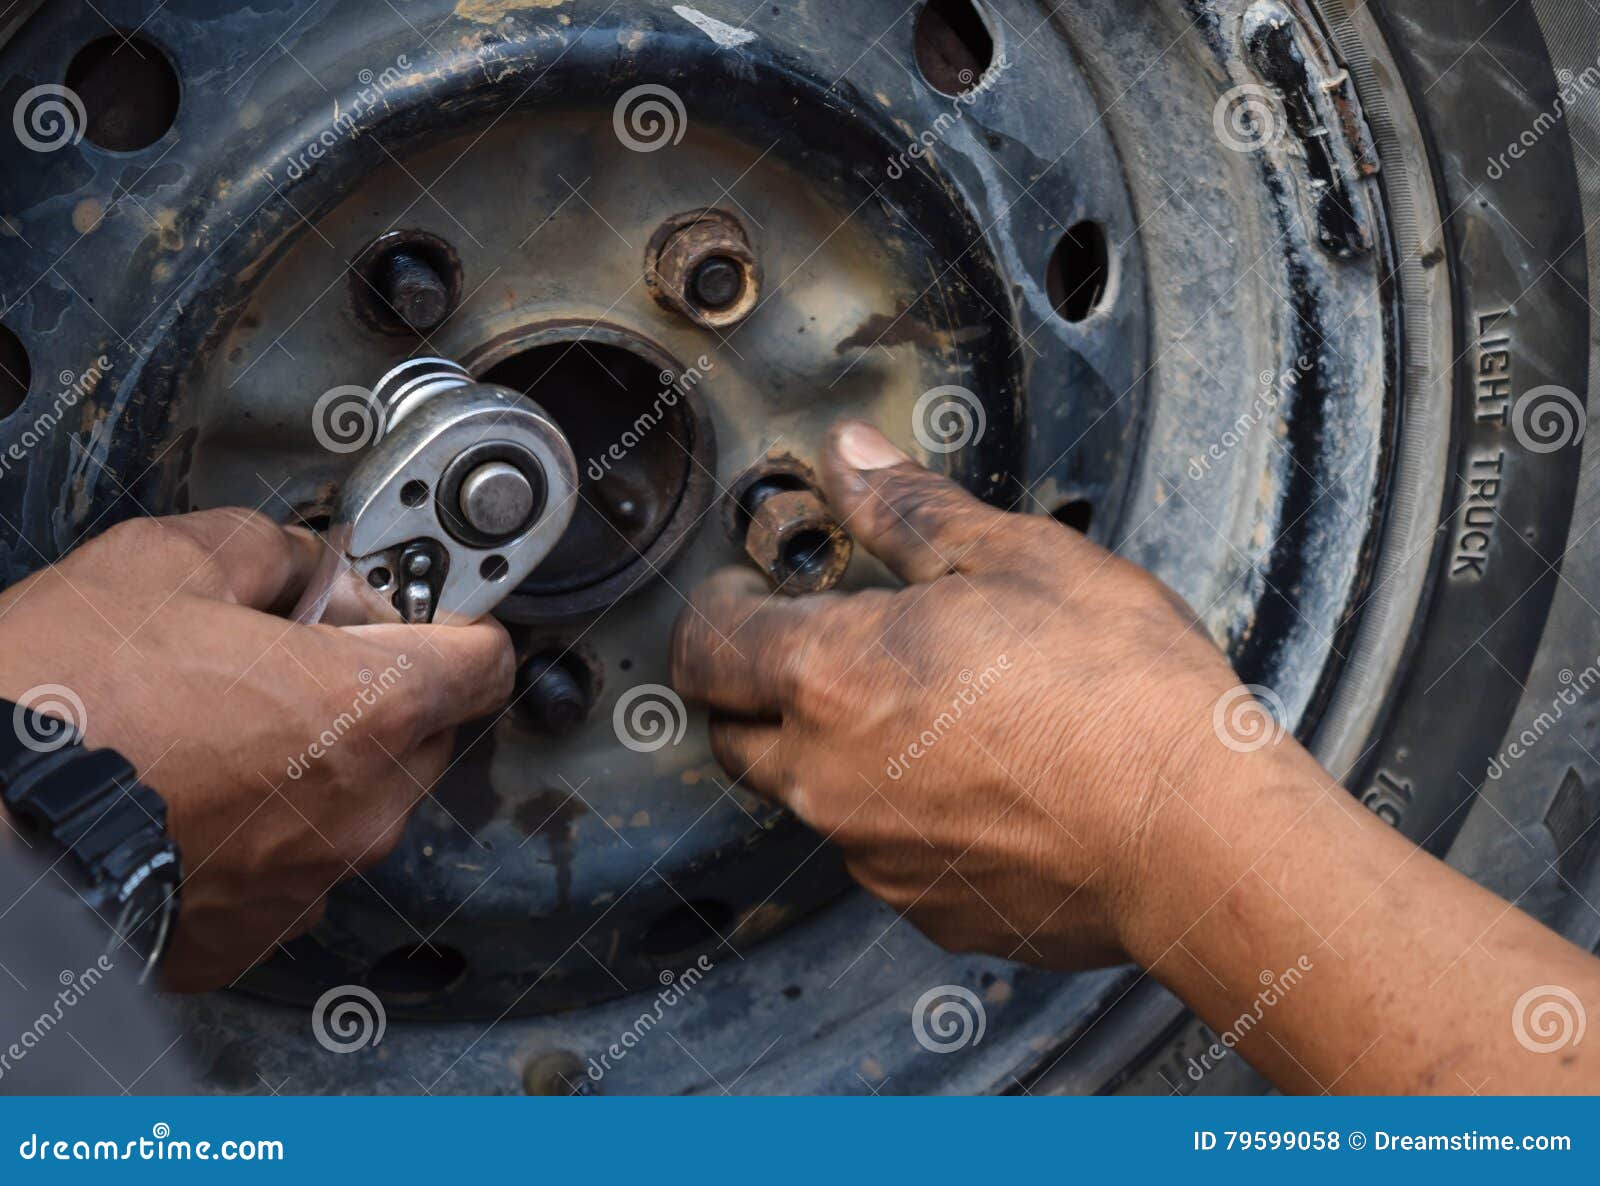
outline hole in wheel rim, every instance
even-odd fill
[[[1047,272],[1047,292],[1057,313],[1070,322],[1083,321],[1101,307],[1109,288],[1111,267],[1109,249],[1104,231],[1097,223],[1086,221],[1072,226],[1062,237],[1052,255]]]
[[[32,376],[31,365],[27,350],[19,338],[4,325],[0,325],[0,419],[10,416],[22,406],[30,389]]]
[[[438,944],[394,949],[377,960],[368,971],[365,982],[374,991],[395,1002],[423,1002],[453,989],[464,979],[468,968],[466,957],[454,948]]]
[[[929,0],[918,14],[913,33],[915,60],[924,80],[937,91],[951,97],[967,94],[977,88],[994,59],[994,41],[988,25],[977,5],[970,0]]]
[[[699,900],[687,903],[660,916],[652,923],[640,942],[640,949],[647,955],[662,959],[674,956],[720,940],[733,918],[733,909],[726,904],[715,900]]]
[[[163,51],[142,36],[125,37],[120,33],[87,43],[72,60],[65,74],[65,84],[80,99],[85,117],[84,138],[97,147],[112,152],[132,152],[147,148],[163,138],[175,122],[180,105],[181,87],[178,76]]]
[[[1052,517],[1058,522],[1083,534],[1087,534],[1092,526],[1095,509],[1093,503],[1086,499],[1072,499],[1063,503],[1052,512]]]

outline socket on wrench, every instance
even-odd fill
[[[565,531],[574,513],[578,479],[576,462],[566,437],[535,403],[512,390],[476,382],[460,365],[439,358],[420,358],[401,364],[382,378],[372,392],[372,413],[382,428],[341,489],[325,540],[330,548],[294,615],[297,621],[343,625],[384,621],[466,623],[487,615],[546,557]]]

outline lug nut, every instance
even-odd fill
[[[592,696],[584,680],[558,659],[535,657],[527,662],[518,673],[516,684],[516,703],[529,724],[541,732],[552,735],[568,734],[587,719],[592,707]]]
[[[825,502],[810,466],[787,453],[772,453],[736,479],[723,504],[724,527],[728,535],[768,577],[778,592],[793,596],[829,590],[842,580],[853,553],[853,541]]]
[[[450,292],[448,284],[422,255],[405,248],[398,248],[387,255],[381,262],[378,274],[378,285],[384,299],[399,318],[415,331],[427,332],[437,327],[445,318],[449,310]]]
[[[818,495],[810,490],[775,491],[759,496],[759,500],[753,511],[745,539],[745,552],[771,579],[778,591],[792,596],[823,591],[834,587],[844,575],[853,551],[852,541]]]
[[[748,317],[760,302],[761,271],[744,227],[735,216],[717,208],[686,212],[667,220],[654,234],[647,254],[645,283],[658,303],[707,328],[721,329],[733,326]]]
[[[460,512],[465,522],[484,536],[499,539],[514,535],[532,517],[536,494],[527,477],[515,466],[503,461],[491,461],[476,468],[463,479],[459,498]]]

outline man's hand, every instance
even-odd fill
[[[729,569],[703,587],[679,622],[672,657],[678,690],[713,707],[712,744],[720,761],[750,787],[776,798],[842,848],[853,876],[949,949],[982,951],[1057,967],[1123,960],[1143,863],[1145,823],[1157,806],[1206,765],[1220,772],[1227,755],[1210,729],[1213,706],[1238,680],[1180,600],[1151,576],[1048,518],[1003,514],[909,460],[866,424],[846,424],[831,437],[821,470],[831,503],[855,538],[908,584],[904,589],[797,599],[772,597],[754,573]]]
[[[323,546],[314,535],[238,509],[123,523],[0,596],[0,697],[20,702],[35,685],[63,684],[83,702],[86,743],[120,750],[168,803],[170,831],[180,847],[184,874],[180,918],[165,971],[171,987],[195,989],[225,984],[322,917],[325,895],[340,881],[379,862],[397,844],[411,811],[447,766],[454,726],[494,710],[511,695],[514,658],[504,629],[492,621],[467,627],[305,627],[271,616],[292,608]]]
[[[674,674],[682,692],[713,705],[712,741],[722,763],[749,786],[776,798],[842,847],[853,875],[942,944],[1060,968],[1131,958],[1141,963],[1286,1090],[1595,1092],[1600,1063],[1575,1042],[1556,1057],[1519,1033],[1528,1001],[1549,990],[1600,1008],[1600,962],[1409,843],[1359,804],[1296,743],[1262,717],[1257,738],[1233,714],[1248,695],[1184,606],[1151,577],[1047,519],[1000,514],[910,462],[870,427],[848,424],[832,438],[823,468],[829,496],[855,537],[908,583],[906,588],[792,601],[772,598],[749,576],[722,573],[699,592],[675,632]]]

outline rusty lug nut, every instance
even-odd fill
[[[450,287],[427,259],[403,247],[389,253],[381,262],[377,279],[381,295],[398,317],[414,330],[421,332],[430,331],[442,322],[449,311]]]
[[[779,592],[792,596],[823,591],[834,587],[842,579],[853,552],[852,540],[815,491],[775,489],[763,495],[758,487],[744,543],[747,554],[770,578]]]
[[[708,209],[687,212],[667,220],[654,234],[647,254],[646,285],[659,303],[705,327],[719,329],[734,326],[752,313],[760,300],[761,270],[742,223],[727,211]]]

